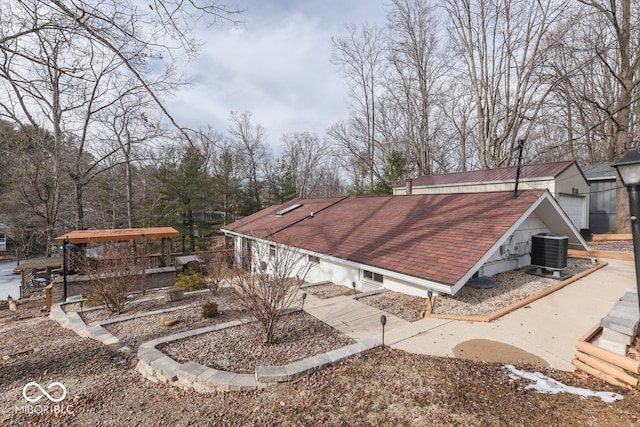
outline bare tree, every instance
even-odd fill
[[[247,181],[246,189],[247,197],[247,213],[252,213],[262,209],[260,173],[264,171],[269,159],[269,153],[266,143],[266,130],[261,124],[252,124],[252,115],[248,112],[244,112],[239,115],[233,111],[230,116],[230,124],[229,133],[235,145],[239,160],[245,173],[244,179]]]
[[[259,326],[258,332],[264,345],[273,344],[277,338],[277,325],[282,316],[300,300],[298,294],[299,287],[304,281],[309,269],[309,264],[305,255],[292,245],[278,244],[253,239],[250,251],[243,254],[243,265],[250,266],[251,271],[247,272],[236,270],[232,281],[240,295],[240,302],[251,315],[256,318]]]
[[[295,174],[297,197],[301,198],[318,196],[322,184],[327,174],[331,171],[327,166],[330,152],[328,142],[320,139],[317,135],[306,132],[296,132],[298,133],[284,134],[282,137],[285,147],[284,155],[292,167]]]
[[[377,146],[376,135],[376,102],[379,89],[381,91],[383,58],[383,41],[381,33],[378,28],[365,25],[359,29],[353,25],[348,25],[346,29],[346,36],[332,37],[333,50],[332,59],[339,66],[341,71],[349,83],[350,96],[352,100],[350,120],[342,125],[348,125],[350,131],[344,132],[336,128],[328,134],[351,155],[359,157],[368,168],[369,191],[373,190],[376,173],[375,168]]]
[[[0,52],[18,55],[26,61],[37,64],[43,64],[41,57],[30,48],[29,39],[45,34],[56,33],[67,40],[78,39],[82,41],[73,48],[88,44],[95,50],[118,58],[122,65],[145,89],[161,111],[188,141],[188,133],[177,124],[173,117],[163,104],[153,87],[145,76],[149,59],[172,58],[179,53],[188,58],[195,56],[200,44],[193,35],[194,28],[199,24],[212,25],[222,20],[235,24],[242,11],[204,0],[151,0],[145,7],[123,0],[21,0],[13,2],[5,2],[0,8],[0,15],[4,17],[0,24]],[[69,74],[80,80],[85,76],[72,70]]]
[[[453,44],[462,57],[466,67],[464,77],[470,82],[474,98],[477,127],[477,143],[480,166],[484,168],[505,166],[510,164],[515,150],[517,140],[528,136],[547,97],[556,82],[539,80],[539,71],[546,58],[545,37],[558,21],[566,5],[559,5],[551,0],[528,2],[513,2],[506,0],[487,2],[479,0],[445,0],[445,7],[452,24],[450,34]]]
[[[388,60],[390,69],[386,84],[387,88],[386,97],[390,99],[394,108],[400,112],[402,133],[401,140],[406,142],[411,153],[411,157],[415,162],[418,175],[427,175],[432,173],[436,152],[435,135],[438,129],[437,113],[440,84],[448,69],[439,48],[438,37],[438,25],[434,9],[428,0],[393,0],[387,16],[387,25],[389,33],[388,48]]]

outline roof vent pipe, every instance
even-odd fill
[[[407,178],[405,182],[405,191],[406,195],[411,195],[412,193],[412,180],[411,178]]]
[[[517,199],[518,197],[518,186],[520,178],[521,170],[522,157],[524,144],[524,139],[520,139],[516,142],[518,142],[518,159],[516,175],[514,192],[511,198],[513,199]]]

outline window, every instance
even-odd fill
[[[276,255],[276,246],[274,245],[270,245],[269,248],[269,256],[270,258],[274,258]]]
[[[311,264],[318,264],[320,263],[320,259],[318,256],[308,255],[308,262]]]
[[[363,271],[364,279],[374,281],[379,283],[383,283],[383,275],[366,270]]]

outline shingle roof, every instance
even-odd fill
[[[605,178],[611,178],[615,179],[617,173],[615,168],[609,163],[600,163],[596,164],[585,165],[582,169],[585,176],[590,179]]]
[[[266,238],[303,249],[453,286],[467,273],[543,194],[546,190],[527,190],[519,193],[518,199],[511,199],[512,192],[365,197],[349,197],[342,199],[303,199],[267,209],[228,226],[225,230]],[[302,203],[304,208],[315,206],[314,217],[310,216],[311,209],[300,208],[280,217],[275,216],[275,212],[293,203]],[[323,205],[323,211],[316,208]],[[275,229],[281,230],[273,235]]]
[[[484,182],[507,181],[514,181],[516,177],[517,166],[503,168],[480,170],[454,173],[430,175],[418,177],[413,180],[413,186],[426,186],[455,184]],[[559,162],[531,164],[522,166],[521,171],[520,179],[549,178],[558,176],[573,164],[577,162],[574,161],[563,161]]]

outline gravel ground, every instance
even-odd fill
[[[532,267],[526,267],[521,269],[500,273],[491,277],[499,283],[498,287],[487,289],[479,289],[465,286],[454,296],[444,296],[437,297],[434,307],[433,313],[440,314],[475,316],[484,316],[510,305],[558,284],[558,280],[536,276],[527,273]],[[594,260],[582,258],[568,258],[567,268],[563,272],[571,277],[594,266]]]
[[[119,317],[133,315],[139,313],[176,307],[187,305],[199,305],[210,300],[215,300],[224,290],[230,288],[221,288],[216,294],[209,291],[203,291],[189,292],[184,294],[184,300],[168,302],[164,300],[163,291],[149,291],[146,295],[136,294],[131,294],[131,300],[127,303],[123,312],[119,314],[114,314],[105,309],[93,309],[82,311],[81,316],[87,324],[109,320]],[[80,306],[78,303],[63,305],[65,311],[80,311]]]
[[[276,342],[269,346],[262,345],[256,324],[246,324],[169,343],[159,348],[167,354],[182,363],[192,360],[209,367],[235,372],[244,373],[254,372],[256,366],[273,366],[282,365],[336,349],[355,342],[324,323],[303,312],[297,312],[285,316],[279,321]]]
[[[547,425],[606,426],[633,425],[640,422],[640,394],[619,389],[583,374],[574,374],[525,364],[517,368],[536,370],[568,385],[600,391],[614,391],[624,395],[625,399],[608,405],[595,398],[584,399],[570,394],[540,394],[524,388],[528,381],[511,381],[500,364],[411,354],[386,348],[355,357],[291,383],[282,384],[263,391],[236,393],[196,394],[165,385],[151,383],[135,372],[136,360],[112,352],[96,341],[80,337],[41,315],[42,300],[19,303],[17,313],[0,309],[0,409],[0,426],[51,425],[80,426],[141,426],[334,425],[338,426],[391,425]],[[247,344],[247,333],[236,327],[227,338],[220,334],[209,334],[172,343],[164,349],[170,353],[173,346],[176,357],[232,370],[252,369],[257,364],[284,363],[292,358],[302,358],[305,351],[315,354],[344,344],[336,331],[302,313],[288,317],[279,345],[279,356],[266,355],[263,363],[254,353],[263,346],[257,342]],[[46,388],[55,381],[65,385],[68,396],[58,404],[26,401],[22,395],[25,385],[34,381]],[[156,333],[146,320],[115,323],[113,331],[136,342]],[[529,287],[530,281],[493,297],[468,296],[467,302],[477,299],[477,306],[501,296],[505,299],[513,297],[512,291]],[[170,329],[200,322],[196,314],[181,311],[174,314],[185,319]],[[394,302],[393,293],[386,292],[369,301],[383,297]],[[404,300],[388,306],[406,307]],[[158,309],[152,304],[138,308]],[[295,340],[304,342],[299,349]]]
[[[408,295],[397,292],[389,291],[361,298],[359,300],[369,305],[408,321],[413,322],[419,320],[419,314],[426,309],[425,302],[426,298]]]
[[[151,315],[104,325],[104,327],[121,341],[134,350],[142,343],[157,338],[189,330],[226,322],[248,316],[238,302],[239,296],[231,287],[220,288],[217,293],[213,294],[209,292],[199,293],[187,293],[182,301],[173,302],[153,301],[149,304],[145,303],[132,304],[130,309],[121,316],[127,317],[135,313],[143,313],[142,308],[148,307],[150,311],[188,305],[188,307],[167,313]],[[208,301],[215,301],[218,306],[219,315],[213,318],[206,319],[201,317],[201,304]],[[99,310],[95,312],[83,312],[83,317],[95,318],[101,321],[118,319],[110,316],[108,310]],[[163,326],[159,322],[162,317],[169,317],[179,321],[171,326]]]
[[[433,426],[456,425],[489,426],[551,425],[564,426],[630,426],[640,422],[640,394],[617,389],[593,378],[550,369],[519,366],[524,369],[535,369],[565,384],[600,391],[617,391],[625,396],[623,400],[608,405],[595,398],[582,399],[574,394],[547,395],[524,389],[527,381],[512,382],[499,364],[411,354],[386,348],[350,359],[294,382],[261,391],[237,393],[198,394],[147,381],[135,372],[135,361],[110,352],[98,342],[78,336],[46,318],[36,317],[25,320],[1,323],[2,353],[38,346],[41,350],[0,361],[0,425],[5,426],[257,426],[278,425],[301,426],[359,426],[378,425]],[[58,381],[66,387],[67,397],[57,405],[66,412],[55,412],[51,403],[28,403],[22,396],[23,387],[33,381],[44,386]],[[39,307],[32,314],[38,315]]]
[[[618,252],[626,252],[633,253],[633,242],[630,240],[620,240],[618,241],[604,241],[590,242],[588,243],[591,250],[607,251]]]
[[[303,288],[303,292],[311,294],[321,299],[328,299],[333,298],[339,296],[354,295],[354,290],[345,286],[341,285],[337,285],[332,283],[327,283],[320,285],[316,285]],[[355,294],[360,294],[360,292],[356,290]]]
[[[559,283],[557,280],[527,274],[531,267],[519,269],[491,276],[499,284],[496,288],[480,289],[465,286],[454,296],[443,295],[435,298],[433,313],[438,314],[470,316],[484,316],[506,307],[525,298],[540,292]],[[419,314],[428,307],[426,298],[417,297],[391,291],[387,291],[380,294],[364,297],[358,300],[411,322],[419,320]],[[593,267],[594,263],[591,259],[577,258],[568,258],[568,268],[563,272],[569,275],[574,275]]]

